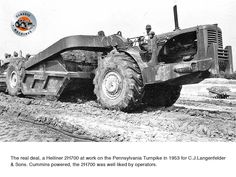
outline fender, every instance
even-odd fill
[[[143,62],[141,57],[139,53],[139,49],[137,48],[129,48],[126,50],[120,51],[125,53],[134,59],[138,65],[140,69],[142,74],[144,73],[142,71],[146,68],[148,67],[147,63]]]

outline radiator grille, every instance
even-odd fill
[[[225,73],[228,63],[229,65],[229,54],[228,50],[220,49],[219,47],[218,51],[218,55],[219,67],[219,71],[224,71]]]
[[[221,48],[223,48],[222,33],[221,31],[218,31],[218,38],[217,36],[217,32],[216,30],[208,29],[208,45],[211,45],[213,43],[218,43],[218,47]]]
[[[218,31],[218,40],[219,48],[223,48],[223,43],[222,36],[222,32],[220,31]]]

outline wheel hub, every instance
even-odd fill
[[[13,71],[10,76],[10,78],[9,83],[12,88],[13,88],[17,86],[17,73],[14,71]]]
[[[108,72],[105,77],[103,81],[102,86],[103,93],[105,93],[105,95],[111,99],[115,99],[116,98],[120,95],[122,88],[122,84],[121,80],[122,81],[121,77],[117,72],[111,71],[112,72]]]

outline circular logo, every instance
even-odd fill
[[[26,11],[20,11],[15,14],[13,20],[12,18],[11,26],[14,33],[20,36],[26,36],[32,33],[35,29],[37,25],[36,19],[34,15],[30,12]]]

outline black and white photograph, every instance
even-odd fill
[[[96,175],[96,171],[102,172],[117,170],[116,174],[109,173],[109,176],[156,175],[155,171],[160,171],[161,176],[172,174],[184,176],[190,173],[175,173],[167,170],[173,167],[179,172],[184,168],[181,164],[188,163],[187,167],[193,171],[194,167],[200,171],[192,175],[200,176],[202,167],[207,169],[205,174],[233,176],[233,165],[236,161],[235,143],[236,137],[236,37],[235,28],[236,10],[236,0],[135,0],[69,0],[65,1],[41,0],[0,0],[0,145],[4,149],[3,156],[5,160],[0,160],[0,169],[11,170],[10,176],[18,174],[28,176],[32,170],[45,169],[52,172],[57,170],[58,176],[67,173],[59,172],[64,170],[72,172],[81,171],[90,176],[85,170],[91,170],[91,174]]]

